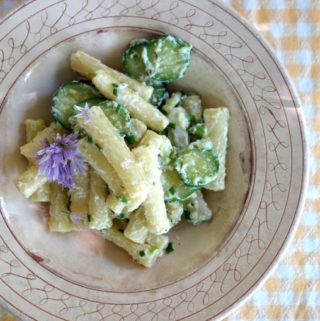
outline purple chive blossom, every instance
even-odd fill
[[[40,174],[48,178],[49,181],[56,182],[67,188],[72,188],[74,185],[74,175],[78,173],[82,174],[85,170],[85,166],[81,155],[78,149],[78,141],[74,133],[63,137],[57,133],[52,143],[45,139],[42,144],[42,149],[37,150],[36,154],[38,157],[38,165]]]
[[[90,108],[88,103],[85,103],[84,107],[79,106],[75,105],[74,106],[75,111],[77,112],[75,116],[73,117],[78,118],[84,119],[85,124],[86,123],[88,123],[92,120],[92,116],[90,112]]]

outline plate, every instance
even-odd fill
[[[26,2],[0,21],[0,85],[1,91],[0,136],[0,181],[1,185],[0,248],[0,298],[25,320],[137,320],[141,321],[202,320],[221,318],[246,298],[263,281],[279,259],[295,229],[305,194],[306,160],[303,118],[300,104],[286,73],[260,35],[241,18],[218,1],[100,0],[82,1],[62,0],[34,1]],[[173,34],[193,44],[192,64],[184,79],[174,83],[175,88],[200,92],[205,107],[225,105],[230,108],[231,116],[227,165],[227,189],[223,192],[206,194],[206,198],[214,213],[214,220],[195,228],[187,224],[181,224],[171,232],[170,237],[176,246],[175,252],[160,259],[152,269],[144,269],[133,263],[123,251],[106,242],[91,232],[80,232],[61,235],[48,233],[46,229],[47,207],[28,203],[16,190],[12,181],[28,165],[19,154],[19,147],[25,140],[23,122],[26,117],[44,117],[49,121],[50,97],[58,85],[75,77],[69,67],[70,52],[81,49],[99,58],[112,67],[121,68],[121,53],[131,39],[139,37],[151,38],[164,33]]]

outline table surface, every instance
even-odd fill
[[[301,222],[285,257],[261,288],[243,305],[223,321],[253,320],[258,321],[280,320],[284,321],[303,320],[320,321],[320,144],[316,144],[320,133],[320,0],[225,0],[224,2],[231,6],[250,21],[265,37],[275,50],[278,57],[286,66],[300,95],[306,119],[310,161],[309,185],[306,202]],[[20,4],[23,0],[0,0],[0,17]],[[5,307],[0,307],[0,321],[13,321],[17,319],[7,311]]]

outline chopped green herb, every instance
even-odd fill
[[[128,201],[123,195],[120,195],[116,196],[117,199],[123,203],[126,204],[128,203]]]
[[[113,95],[116,97],[118,97],[119,93],[119,85],[115,83],[112,83],[113,89]]]
[[[97,148],[98,148],[101,152],[102,148],[100,145],[96,144],[95,144]]]
[[[146,255],[144,250],[141,250],[139,253],[140,257],[145,257],[145,255]]]
[[[176,127],[177,126],[173,123],[169,123],[168,128],[170,128],[175,129]]]
[[[134,134],[130,134],[126,136],[126,140],[129,145],[131,145],[135,143],[136,142],[136,138]]]
[[[93,140],[91,136],[88,136],[88,141],[91,145],[93,142]]]
[[[172,242],[169,242],[166,248],[166,253],[168,254],[174,251],[175,250]]]
[[[119,219],[124,220],[126,217],[125,213],[121,212],[119,215]]]
[[[124,233],[124,229],[119,228],[118,230],[120,233]]]
[[[196,123],[197,121],[197,119],[195,115],[190,115],[189,118],[190,123]]]
[[[121,104],[117,104],[116,108],[115,109],[116,112],[119,112],[122,107],[122,105]]]
[[[174,160],[176,155],[174,154],[176,154],[174,150],[173,150],[170,152],[169,159]]]
[[[204,124],[200,123],[197,123],[188,129],[189,133],[190,133],[201,138],[203,138],[207,136],[208,132],[207,128]]]
[[[176,193],[176,189],[174,187],[170,187],[169,191],[171,194],[175,194]]]
[[[184,218],[188,220],[190,220],[191,216],[191,215],[190,211],[186,210],[184,210],[183,215]]]

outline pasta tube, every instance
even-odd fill
[[[88,214],[89,192],[89,182],[88,169],[87,167],[85,173],[82,175],[77,174],[75,177],[75,183],[74,187],[69,190],[70,200],[70,211],[73,213],[82,214],[80,215],[84,217]]]
[[[152,238],[153,244],[142,244],[136,243],[125,237],[123,233],[119,231],[117,227],[113,226],[112,228],[104,230],[102,232],[103,237],[108,240],[112,242],[126,251],[132,256],[134,260],[146,267],[151,267],[154,263],[158,257],[162,255],[164,250],[168,243],[168,238],[165,236],[160,236],[157,240]]]
[[[147,223],[143,212],[143,208],[140,208],[130,215],[130,219],[128,224],[124,231],[124,235],[129,239],[137,243],[141,244],[145,243],[145,241],[149,232],[149,231],[147,227]]]
[[[210,184],[204,188],[215,191],[220,191],[225,189],[226,165],[226,158],[228,139],[228,123],[230,115],[229,110],[225,107],[221,107],[219,108],[212,108],[204,110],[204,118],[205,124],[208,129],[208,136],[213,146],[217,151],[220,163],[219,171],[216,179]]]
[[[128,87],[120,83],[116,79],[112,77],[108,74],[102,71],[98,71],[96,75],[92,80],[93,83],[96,87],[105,97],[109,99],[116,100],[119,104],[123,104],[128,110],[132,117],[136,118],[145,123],[149,127],[157,131],[161,131],[166,128],[169,123],[168,118],[163,114],[155,107],[143,99],[141,97]],[[115,92],[115,86],[118,89]]]
[[[131,211],[138,207],[146,198],[148,191],[148,185],[143,170],[139,167],[130,150],[116,129],[98,106],[93,106],[90,110],[90,122],[82,118],[77,118],[78,123],[92,138],[101,148],[101,152],[105,157],[117,173],[125,188],[130,198],[130,207],[128,203],[128,209]],[[115,193],[117,197],[119,194]]]
[[[106,158],[98,148],[95,144],[88,142],[87,138],[80,139],[80,150],[82,155],[86,161],[96,172],[106,183],[108,187],[111,191],[117,195],[125,194],[124,186],[120,178],[114,168],[110,164]]]
[[[88,224],[89,228],[100,230],[103,229],[112,227],[112,220],[108,206],[106,201],[108,193],[107,192],[107,188],[106,184],[98,174],[91,168],[89,170],[90,179],[89,198],[89,220]]]
[[[170,226],[170,222],[167,216],[165,203],[164,198],[164,193],[161,181],[161,172],[158,160],[158,152],[152,147],[147,147],[141,146],[131,150],[137,160],[141,165],[147,177],[148,177],[150,186],[148,195],[146,199],[143,204],[145,218],[146,218],[148,228],[151,233],[158,234],[163,234],[169,231]]]
[[[75,71],[79,73],[83,76],[91,79],[101,70],[112,77],[118,82],[125,83],[134,91],[145,100],[148,101],[153,93],[153,88],[137,81],[126,75],[105,65],[97,59],[87,54],[82,51],[78,51],[71,55],[71,68]]]
[[[68,195],[68,191],[59,185],[55,183],[51,184],[50,205],[50,209],[49,228],[50,232],[68,232],[78,230],[78,229],[72,222],[70,218],[70,213],[68,207],[69,199]]]
[[[21,193],[27,198],[28,198],[35,192],[44,185],[47,181],[47,179],[39,174],[37,166],[33,165],[28,168],[25,172],[16,177],[15,182],[16,186]]]
[[[20,153],[24,156],[29,160],[31,161],[35,158],[35,154],[36,150],[42,147],[42,143],[44,139],[52,140],[57,133],[63,134],[65,132],[61,127],[54,123],[51,123],[51,125],[40,132],[29,142],[26,144],[20,147]]]
[[[43,119],[35,119],[37,120],[31,119],[26,119],[25,121],[26,137],[26,141],[29,142],[40,132],[44,130],[47,127]]]
[[[27,143],[31,141],[39,132],[43,131],[46,127],[45,123],[43,119],[26,119],[25,122],[26,135],[26,139]],[[50,198],[50,182],[46,182],[30,196],[29,199],[30,200],[34,202],[49,202]]]

